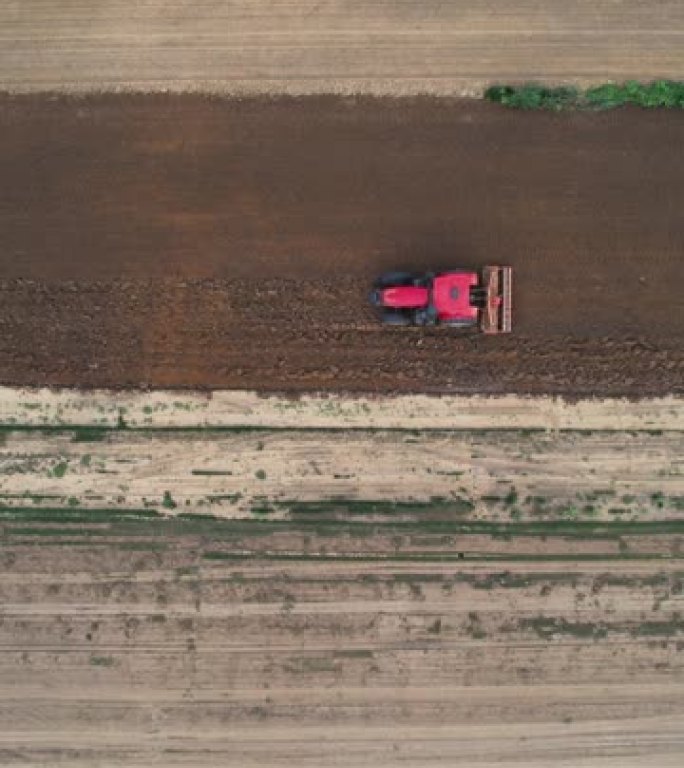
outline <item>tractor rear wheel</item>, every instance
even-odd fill
[[[404,313],[399,312],[385,311],[382,317],[383,324],[393,326],[408,326],[412,324],[410,316]]]
[[[400,272],[399,271],[383,273],[376,281],[375,285],[379,288],[387,287],[412,285],[415,279],[416,275],[406,272]]]

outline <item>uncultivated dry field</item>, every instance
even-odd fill
[[[580,82],[680,76],[684,62],[682,42],[684,13],[679,0],[658,0],[657,9],[637,0],[598,3],[593,0],[499,0],[432,2],[419,0],[235,0],[220,3],[215,0],[111,0],[97,5],[77,0],[24,0],[0,4],[0,78],[4,87],[22,91],[51,90],[85,91],[114,89],[204,91],[235,94],[254,93],[368,93],[391,94],[422,93],[444,94],[475,93],[492,80],[514,80],[544,77],[548,80]]]
[[[0,456],[0,682],[0,761],[7,765],[360,766],[496,765],[677,766],[684,755],[684,621],[682,408],[680,400],[576,403],[519,399],[517,413],[512,399],[457,398],[433,399],[258,398],[244,393],[207,395],[72,393],[3,390],[0,407],[5,428]],[[364,418],[376,428],[358,428]]]

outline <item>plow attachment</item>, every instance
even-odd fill
[[[483,267],[482,275],[483,279],[482,285],[486,292],[486,303],[481,313],[480,326],[482,332],[488,334],[510,333],[512,326],[512,267],[494,266]]]

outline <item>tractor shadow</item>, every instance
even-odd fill
[[[378,273],[389,270],[406,271],[445,271],[456,268],[476,268],[486,264],[486,259],[482,260],[475,251],[474,243],[469,242],[467,236],[454,232],[452,227],[445,227],[414,234],[411,238],[396,244],[395,248],[386,250],[378,260]]]

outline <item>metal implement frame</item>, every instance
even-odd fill
[[[510,333],[512,329],[512,268],[505,266],[485,266],[482,271],[482,283],[486,291],[486,304],[482,311],[480,321],[480,328],[483,333],[490,334]]]

